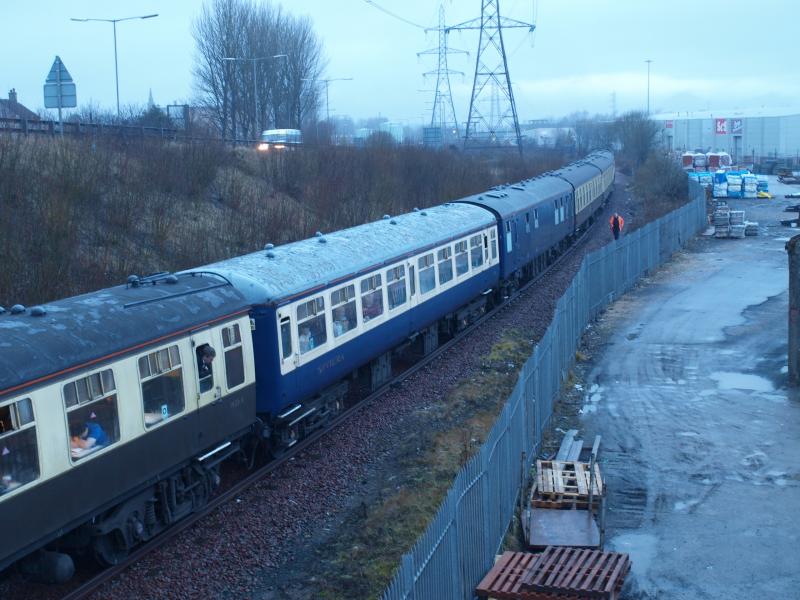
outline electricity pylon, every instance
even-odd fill
[[[463,50],[448,48],[448,30],[445,23],[445,14],[443,3],[439,10],[439,26],[425,31],[438,31],[439,37],[438,47],[419,52],[417,56],[437,54],[438,58],[437,69],[423,73],[427,77],[436,75],[436,86],[430,124],[430,128],[438,128],[441,133],[441,145],[447,145],[449,140],[456,140],[460,138],[459,129],[452,96],[449,75],[454,74],[459,74],[463,76],[463,72],[448,69],[448,54],[469,54]]]
[[[536,28],[534,24],[500,16],[499,0],[482,0],[482,8],[481,17],[447,28],[447,31],[479,30],[480,34],[473,87],[464,142],[464,149],[477,149],[496,148],[514,141],[520,154],[522,153],[521,137],[518,118],[503,39],[503,29],[516,28],[524,28],[531,32]]]

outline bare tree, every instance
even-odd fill
[[[637,168],[645,163],[648,157],[655,149],[658,126],[643,111],[633,111],[623,115],[616,120],[615,127],[622,154]]]
[[[299,127],[315,119],[319,103],[319,91],[314,82],[323,70],[322,47],[308,18],[294,17],[271,3],[255,4],[248,0],[208,0],[194,24],[193,33],[197,46],[197,61],[194,73],[201,102],[209,113],[215,126],[224,137],[240,135],[255,138],[264,127]]]

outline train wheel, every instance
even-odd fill
[[[271,444],[270,451],[271,455],[275,459],[281,458],[286,452],[290,448],[296,444],[301,439],[302,435],[300,424],[296,424],[276,433],[278,438]]]
[[[92,548],[95,559],[101,564],[105,566],[112,566],[120,563],[128,556],[129,550],[127,543],[119,530],[114,530],[110,532],[94,538],[92,544]]]

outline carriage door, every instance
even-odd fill
[[[198,408],[202,408],[219,400],[222,395],[222,382],[224,354],[222,346],[217,340],[213,330],[208,329],[194,333],[191,337],[193,353],[192,357],[194,377],[193,381],[196,394]]]

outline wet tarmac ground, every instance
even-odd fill
[[[731,200],[731,208],[747,210],[746,219],[760,222],[760,236],[741,239],[702,238],[643,285],[614,304],[596,324],[604,333],[600,347],[592,349],[580,426],[588,435],[602,434],[601,466],[609,488],[606,548],[630,553],[633,565],[622,599],[800,599],[800,394],[787,386],[787,339],[788,279],[785,243],[796,232],[779,225],[783,207],[798,201],[779,198],[774,200]],[[771,191],[800,191],[800,186],[781,186],[772,179]]]

